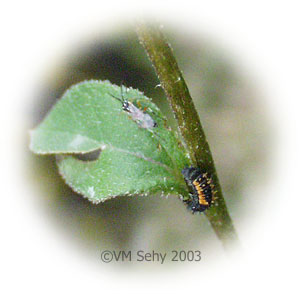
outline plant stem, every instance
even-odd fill
[[[170,104],[178,124],[179,130],[182,136],[193,165],[210,173],[213,177],[213,181],[215,185],[216,193],[216,197],[215,204],[209,209],[205,213],[219,239],[221,240],[225,248],[228,248],[231,241],[238,239],[231,219],[226,206],[222,193],[211,152],[202,127],[198,115],[188,89],[170,46],[164,36],[159,26],[155,24],[148,24],[143,22],[139,22],[136,27],[137,32],[140,42],[144,47],[150,60],[152,63]]]

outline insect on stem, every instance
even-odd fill
[[[192,189],[193,193],[190,194],[190,198],[187,202],[188,206],[192,211],[193,213],[198,211],[202,212],[210,207],[214,200],[214,193],[215,195],[214,186],[211,178],[208,173],[204,173],[198,168],[190,167],[182,169],[182,173],[186,182]]]

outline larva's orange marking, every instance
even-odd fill
[[[202,186],[201,188],[199,181],[198,183],[197,180],[194,180],[193,183],[194,187],[196,188],[199,199],[199,203],[202,205],[207,205],[208,207],[209,203],[208,203],[205,198],[205,194],[203,192]]]
[[[182,169],[182,173],[186,182],[194,193],[190,193],[190,199],[186,200],[190,209],[194,212],[198,211],[200,212],[204,211],[210,207],[213,202],[215,193],[212,179],[208,173],[203,173],[199,168],[190,167]]]

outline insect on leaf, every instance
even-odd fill
[[[113,97],[120,97],[121,88],[106,81],[86,81],[71,87],[56,104],[39,126],[31,132],[30,149],[37,154],[56,154],[59,171],[66,183],[79,193],[96,203],[112,197],[120,195],[145,194],[158,192],[178,194],[188,197],[183,177],[180,172],[189,162],[184,150],[177,138],[175,133],[166,127],[166,120],[156,105],[140,91],[130,88],[123,93],[123,98],[133,106],[138,115],[136,116],[122,108],[122,101]],[[90,161],[80,159],[75,154],[88,154],[97,150],[101,152],[97,159]],[[145,124],[137,119],[144,120],[143,113],[155,121],[155,127],[141,127]],[[143,105],[143,109],[138,106]]]

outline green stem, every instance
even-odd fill
[[[216,191],[216,199],[215,204],[205,213],[218,237],[222,242],[226,249],[232,240],[237,240],[237,236],[231,219],[226,206],[222,193],[211,152],[202,127],[198,115],[188,89],[170,46],[165,38],[158,25],[148,24],[143,22],[139,22],[136,27],[138,36],[141,43],[144,47],[147,53],[149,58],[152,63],[160,81],[161,85],[165,92],[178,124],[179,130],[182,136],[193,165],[198,167],[208,172],[213,175],[213,179]]]

